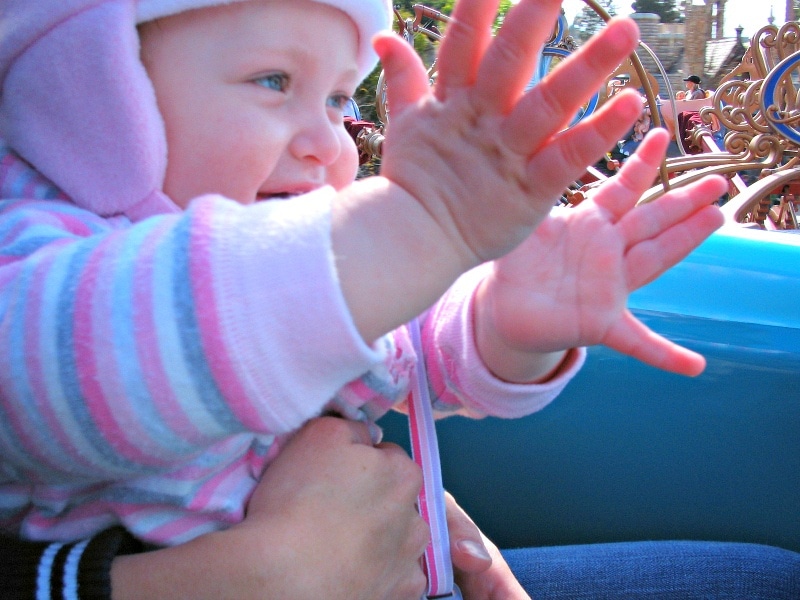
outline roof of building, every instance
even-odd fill
[[[704,71],[708,76],[710,81],[716,81],[723,75],[727,73],[740,62],[745,52],[745,47],[740,37],[732,37],[730,38],[712,39],[707,41],[705,53],[705,62]]]

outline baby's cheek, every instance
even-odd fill
[[[359,161],[359,155],[353,139],[343,128],[340,134],[340,142],[341,152],[335,161],[327,168],[326,179],[326,183],[338,190],[343,188],[351,183],[355,178],[357,173]]]

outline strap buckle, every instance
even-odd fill
[[[460,590],[456,584],[453,584],[453,590],[449,593],[444,595],[430,596],[424,596],[422,600],[463,600],[462,594]]]

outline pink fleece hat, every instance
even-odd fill
[[[136,24],[191,9],[247,0],[3,0],[0,10],[0,138],[72,198],[76,204],[103,216],[123,214],[134,220],[179,209],[162,191],[167,154],[164,124],[157,107],[154,90],[140,59]],[[392,11],[388,0],[315,0],[346,12],[359,30],[359,68],[365,77],[378,62],[370,41],[375,34],[390,27]]]

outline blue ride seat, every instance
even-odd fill
[[[449,418],[437,422],[445,485],[473,518],[501,548],[620,541],[671,539],[755,542],[800,551],[800,255],[800,236],[726,226],[678,265],[631,297],[630,307],[649,327],[707,356],[707,371],[693,379],[662,372],[601,347],[590,348],[587,364],[559,398],[541,412],[519,420]],[[408,446],[406,417],[391,413],[381,421],[388,439]]]

